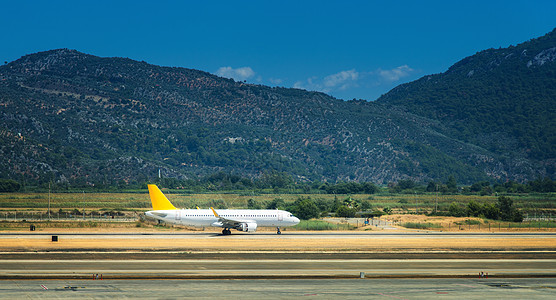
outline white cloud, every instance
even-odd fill
[[[228,78],[232,78],[236,80],[240,80],[240,81],[248,79],[252,77],[256,74],[250,67],[245,67],[237,68],[235,69],[229,66],[227,67],[221,67],[214,73],[219,76]]]
[[[344,90],[352,86],[357,86],[357,81],[359,77],[359,73],[353,69],[352,70],[342,71],[338,73],[330,75],[325,77],[323,82],[325,87],[335,89]]]
[[[395,68],[384,70],[380,68],[369,71],[358,71],[354,69],[341,71],[333,74],[321,77],[319,76],[312,76],[304,80],[299,80],[293,84],[293,88],[303,89],[311,91],[317,91],[337,96],[344,97],[350,94],[359,94],[368,92],[375,93],[375,91],[379,91],[383,93],[405,80],[408,80],[420,72],[406,65],[402,65]]]
[[[283,80],[278,78],[270,78],[269,80],[272,84],[277,85],[281,84],[282,82],[283,84]]]
[[[397,81],[402,78],[411,75],[411,74],[414,70],[407,65],[403,65],[396,68],[389,70],[383,70],[379,69],[378,72],[380,78],[386,81],[391,82]]]
[[[294,84],[294,88],[304,89],[318,91],[326,93],[337,91],[345,90],[349,88],[356,87],[358,86],[359,74],[355,69],[350,70],[342,71],[337,73],[329,75],[323,78],[313,77],[308,78],[305,82],[303,81],[298,81]]]

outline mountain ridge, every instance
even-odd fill
[[[525,158],[538,162],[544,173],[550,176],[554,176],[554,159],[556,155],[556,119],[556,33],[556,29],[544,36],[508,48],[488,49],[461,60],[443,73],[426,76],[412,82],[400,85],[378,99],[379,103],[397,106],[409,112],[443,122],[449,129],[449,135],[505,156],[504,160],[521,159]]]
[[[520,162],[509,162],[499,150],[454,131],[454,124],[441,117],[423,113],[417,109],[392,100],[394,94],[403,92],[407,85],[399,86],[375,102],[339,100],[325,94],[296,89],[247,84],[193,69],[157,66],[125,58],[103,58],[67,49],[58,49],[27,55],[0,68],[0,104],[3,120],[0,124],[1,146],[0,177],[33,182],[55,181],[75,185],[146,182],[157,176],[159,168],[163,176],[184,179],[221,171],[257,177],[269,172],[284,172],[301,181],[370,181],[384,183],[409,178],[420,181],[441,180],[454,174],[461,183],[491,178],[495,180],[524,180],[554,174],[550,169],[552,156],[542,159],[524,156],[518,150],[510,154]],[[553,63],[548,59],[531,60],[531,65],[545,60],[540,66]],[[461,66],[456,63],[448,72],[454,72]],[[543,170],[537,168],[544,163],[548,165]]]

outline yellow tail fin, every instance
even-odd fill
[[[174,210],[176,209],[170,202],[157,186],[153,184],[149,184],[148,186],[150,198],[152,203],[153,210]]]

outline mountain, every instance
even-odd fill
[[[479,104],[482,92],[475,91],[480,84],[470,85],[458,82],[486,81],[492,86],[498,82],[495,78],[512,70],[518,73],[529,72],[543,80],[526,80],[514,88],[508,83],[496,94],[523,95],[520,117],[510,109],[508,119],[545,130],[553,128],[554,68],[550,79],[545,67],[554,65],[553,55],[539,48],[528,47],[527,60],[508,58],[488,67],[489,63],[501,57],[503,49],[486,51],[492,59],[483,58],[480,53],[455,65],[443,74],[428,76],[393,90],[376,102],[339,100],[322,93],[249,84],[186,68],[161,67],[125,58],[103,58],[67,49],[59,49],[27,55],[0,67],[0,177],[39,184],[51,181],[74,186],[108,184],[143,183],[159,176],[183,179],[224,171],[254,178],[273,172],[285,172],[299,181],[368,181],[383,183],[410,178],[420,181],[444,180],[453,174],[462,183],[488,179],[531,179],[548,174],[554,176],[554,155],[546,147],[555,143],[549,139],[530,151],[516,147],[515,130],[495,131],[502,125],[479,127],[480,118],[468,115],[478,112],[487,115]],[[466,87],[464,100],[436,101],[437,97],[451,95],[455,87]],[[466,101],[475,111],[459,116],[459,111],[458,101]],[[546,113],[532,113],[529,108],[541,105]],[[468,126],[471,134],[459,132],[460,126]],[[554,136],[553,130],[532,137]],[[470,116],[469,124],[457,121]],[[498,106],[494,103],[486,106],[487,111]],[[432,82],[442,82],[435,91]],[[526,67],[513,66],[524,61]],[[537,116],[546,117],[541,120],[530,120]],[[434,107],[435,114],[425,113]],[[502,65],[503,71],[492,72]],[[438,92],[449,88],[451,93]],[[447,115],[453,108],[455,116]],[[545,37],[527,43],[537,43]]]
[[[502,49],[488,49],[466,58],[453,65],[445,73],[426,76],[416,81],[398,86],[378,99],[378,103],[396,107],[420,116],[439,121],[448,128],[447,135],[490,151],[506,166],[503,176],[525,179],[532,176],[536,173],[553,177],[555,170],[556,146],[556,29],[544,36],[515,46]]]

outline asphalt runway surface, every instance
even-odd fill
[[[307,279],[285,280],[281,279],[263,280],[10,280],[0,281],[0,297],[7,299],[117,299],[125,298],[138,299],[182,299],[186,298],[197,299],[295,299],[299,298],[338,299],[495,299],[556,299],[556,285],[553,279],[484,279],[318,279]]]
[[[280,237],[270,231],[252,234],[238,233],[231,236],[221,236],[217,232],[119,233],[91,232],[51,232],[0,233],[0,298],[13,299],[35,298],[46,299],[63,299],[86,298],[93,299],[122,298],[176,299],[189,298],[227,298],[258,299],[265,297],[280,299],[307,297],[354,299],[368,298],[373,299],[487,299],[491,298],[556,299],[556,233],[463,233],[420,232],[371,233],[361,232],[285,232]],[[51,235],[59,235],[59,242],[50,241]],[[479,272],[488,273],[488,278],[479,279]],[[102,274],[102,280],[93,280],[93,274]]]

